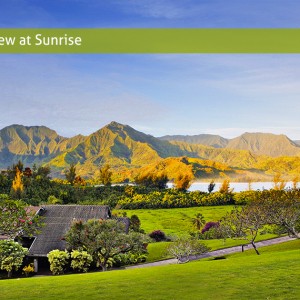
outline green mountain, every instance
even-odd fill
[[[166,136],[160,138],[160,139],[169,141],[174,142],[174,141],[183,142],[190,144],[194,144],[210,146],[216,148],[221,148],[237,150],[244,150],[249,151],[253,154],[258,155],[265,155],[273,157],[286,156],[296,156],[300,155],[300,141],[294,141],[290,140],[287,136],[283,135],[278,135],[267,133],[245,133],[233,139],[225,139],[220,136],[216,135],[202,135],[186,136],[182,135]]]
[[[55,131],[43,126],[31,126],[29,127],[21,125],[11,125],[0,130],[0,167],[5,168],[20,160],[26,164],[31,165],[34,163],[40,164],[63,152],[73,147],[83,140],[83,136],[79,135],[70,139],[58,135]]]
[[[62,176],[65,170],[72,163],[76,164],[77,173],[82,176],[93,177],[101,165],[108,163],[113,168],[116,180],[121,180],[134,177],[140,169],[152,165],[154,170],[165,165],[168,174],[180,172],[182,168],[186,168],[183,162],[187,159],[196,177],[207,178],[212,175],[216,177],[225,175],[237,177],[239,176],[250,177],[254,174],[256,178],[260,176],[270,176],[277,172],[287,175],[295,175],[300,169],[300,146],[283,135],[278,135],[258,133],[246,133],[241,136],[231,140],[224,139],[219,136],[207,135],[181,138],[190,142],[179,141],[171,137],[156,138],[138,131],[127,125],[123,125],[116,122],[112,122],[106,126],[88,136],[79,135],[71,138],[66,138],[59,135],[54,131],[44,126],[36,126],[28,127],[20,125],[11,125],[0,130],[0,168],[5,169],[20,160],[27,166],[31,166],[35,163],[39,165],[49,165],[55,176]],[[198,144],[201,140],[214,146]]]
[[[173,144],[176,145],[185,152],[193,153],[193,157],[204,159],[211,160],[228,165],[234,167],[243,169],[252,168],[256,164],[258,160],[258,156],[254,154],[247,150],[238,150],[222,148],[216,148],[203,145],[191,144],[186,143],[182,142],[178,142],[174,141]]]
[[[190,144],[199,144],[204,145],[211,146],[215,148],[224,148],[226,147],[228,143],[228,139],[222,137],[218,135],[205,134],[201,134],[199,135],[167,135],[159,138],[160,140],[184,142]]]
[[[137,168],[159,160],[163,158],[171,157],[190,156],[194,158],[195,154],[182,149],[176,145],[174,145],[167,141],[162,141],[152,136],[138,131],[127,125],[123,125],[116,122],[111,123],[87,137],[83,141],[73,148],[66,151],[52,159],[49,164],[58,170],[66,168],[70,163],[78,164],[79,174],[92,176],[100,165],[107,163],[116,169],[125,167],[130,168]]]
[[[230,140],[225,148],[245,150],[248,150],[255,154],[260,155],[267,155],[272,157],[287,156],[295,156],[300,155],[300,146],[295,143],[286,136],[284,135],[278,135],[267,133],[244,133],[244,134],[236,138]]]

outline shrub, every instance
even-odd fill
[[[135,214],[130,217],[130,225],[129,229],[133,231],[138,232],[144,233],[144,231],[140,228],[141,224],[141,222],[137,215],[136,216]]]
[[[154,231],[149,234],[150,238],[154,239],[156,242],[165,241],[167,240],[167,238],[164,232],[160,230],[156,230]]]
[[[207,240],[214,239],[224,239],[226,237],[220,227],[211,227],[209,230],[203,233],[199,232],[196,237],[199,239]]]
[[[210,249],[205,245],[198,240],[192,238],[184,237],[180,237],[175,241],[171,243],[170,244],[167,249],[167,252],[174,257],[177,258],[178,263],[183,262],[188,262],[189,260],[189,256],[192,255],[196,255],[208,252]]]
[[[251,191],[244,191],[237,193],[234,194],[233,198],[234,202],[236,205],[240,205],[247,204],[254,200],[256,196],[260,194],[260,192],[258,191],[253,191],[249,190]]]
[[[72,259],[71,263],[71,267],[79,272],[87,272],[91,263],[93,262],[92,256],[85,251],[73,250],[71,253],[71,259]]]
[[[212,229],[212,228],[216,228],[219,227],[219,222],[207,222],[201,231],[202,235],[203,234],[208,231]]]
[[[65,270],[65,268],[68,262],[69,257],[69,253],[65,251],[61,251],[57,249],[50,252],[49,252],[47,256],[50,264],[50,269],[54,276],[55,275],[63,274]]]
[[[47,203],[50,204],[62,204],[62,200],[55,197],[56,196],[50,195],[47,200]]]
[[[13,270],[17,271],[21,266],[23,261],[23,259],[28,252],[27,248],[23,248],[20,244],[11,240],[3,240],[1,241],[0,242],[0,269],[8,272],[8,277],[11,277]]]
[[[145,253],[133,253],[129,252],[129,253],[120,254],[114,257],[114,266],[119,267],[126,265],[129,265],[141,263],[145,262],[147,258],[147,254]]]
[[[25,277],[27,277],[34,273],[34,267],[32,262],[31,264],[30,264],[27,266],[26,266],[22,269],[24,274],[27,276]]]

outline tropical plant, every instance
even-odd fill
[[[75,270],[79,271],[80,272],[87,272],[89,268],[89,267],[93,260],[92,256],[85,251],[73,250],[71,253],[71,267]]]
[[[64,272],[68,263],[69,257],[69,253],[66,251],[62,251],[57,249],[49,252],[47,256],[50,264],[50,269],[53,275],[57,275],[64,274]]]
[[[197,229],[195,230],[198,230],[198,232],[205,223],[205,220],[203,215],[201,213],[197,213],[193,219],[192,217],[192,222],[193,226]]]
[[[74,185],[77,174],[76,176],[76,168],[75,164],[71,164],[69,168],[70,169],[65,170],[65,176],[67,181],[72,185]]]

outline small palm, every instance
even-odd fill
[[[205,224],[205,220],[203,215],[201,213],[197,213],[193,219],[192,218],[192,222],[194,226],[197,230],[201,230],[199,229]]]

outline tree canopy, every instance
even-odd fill
[[[38,232],[38,228],[42,225],[42,221],[40,217],[36,216],[34,211],[30,211],[30,209],[26,207],[24,203],[20,201],[16,200],[6,200],[4,201],[0,201],[0,233],[5,235],[12,239],[22,235],[25,236],[31,236]]]
[[[101,267],[103,271],[107,270],[110,260],[121,253],[134,252],[140,252],[145,251],[144,246],[144,239],[142,234],[135,232],[130,232],[126,235],[124,224],[120,221],[114,219],[104,220],[97,220],[93,219],[86,222],[78,221],[73,224],[65,237],[69,249],[82,250],[86,250],[93,258],[97,265]]]

